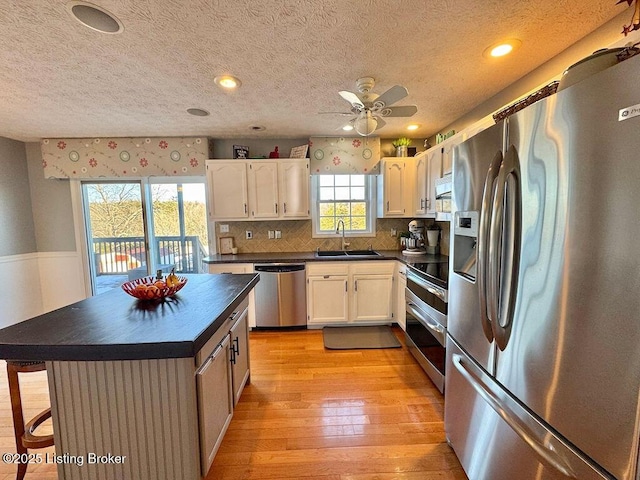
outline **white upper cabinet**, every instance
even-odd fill
[[[209,215],[211,219],[245,219],[249,217],[248,202],[247,169],[246,161],[207,161],[206,165],[210,207],[209,210]]]
[[[309,159],[279,159],[275,160],[207,160],[207,174],[210,203],[209,215],[212,220],[247,220],[300,219],[309,218]]]
[[[293,160],[282,160],[279,164],[279,196],[281,204],[281,209],[280,213],[283,218],[309,218],[310,213],[309,208],[309,161],[304,159],[295,159]]]
[[[248,169],[249,200],[250,210],[250,216],[257,220],[278,218],[279,214],[278,181],[278,163],[275,161],[265,161],[261,162],[248,162]]]
[[[402,157],[390,157],[381,159],[381,172],[378,176],[378,199],[377,214],[378,218],[395,217],[410,217],[414,215],[413,200],[413,173],[410,167],[414,158]]]

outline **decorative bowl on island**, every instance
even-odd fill
[[[160,300],[174,295],[187,283],[187,278],[175,275],[175,279],[171,282],[167,282],[168,279],[160,280],[153,276],[144,277],[123,283],[122,288],[125,292],[134,297],[143,300]]]

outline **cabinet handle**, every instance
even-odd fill
[[[276,202],[275,207],[275,213],[278,214],[278,205]]]
[[[424,199],[421,198],[420,200],[421,202],[421,207],[419,208],[423,209],[425,208],[424,205]]]
[[[430,207],[429,208],[430,203],[430,199],[427,199],[426,202],[426,208],[429,209]]]
[[[244,213],[247,214],[248,212],[247,208],[247,204],[245,202],[244,205]]]
[[[359,281],[355,280],[354,285],[354,291],[357,292],[357,282]]]
[[[325,279],[329,279],[330,277],[330,275],[324,275],[323,278]]]
[[[348,292],[348,283],[346,279],[345,282],[345,292]]]
[[[387,213],[389,210],[389,201],[387,201]]]
[[[285,213],[287,213],[287,209],[286,202],[284,202],[283,205],[283,213],[287,214]]]

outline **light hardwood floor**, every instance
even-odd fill
[[[324,350],[321,330],[270,332],[251,332],[251,382],[243,393],[230,426],[206,480],[286,479],[325,480],[463,480],[467,478],[453,452],[446,443],[443,425],[443,398],[407,351],[401,331],[396,328],[395,333],[404,345],[401,349],[355,350]],[[46,372],[38,372],[21,376],[26,417],[30,417],[49,405]],[[5,363],[0,361],[0,453],[15,451]],[[55,465],[29,465],[26,480],[57,480]],[[0,480],[15,479],[15,466],[0,463]],[[54,452],[53,447],[38,452]]]

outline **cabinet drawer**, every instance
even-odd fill
[[[349,262],[308,262],[306,268],[307,272],[307,276],[344,275],[348,275],[349,271]]]
[[[238,274],[245,273],[253,273],[253,264],[235,263],[219,263],[217,264],[209,264],[208,269],[209,273],[215,274],[226,273]]]
[[[367,261],[363,262],[351,262],[351,274],[370,274],[393,275],[395,268],[395,261]]]

